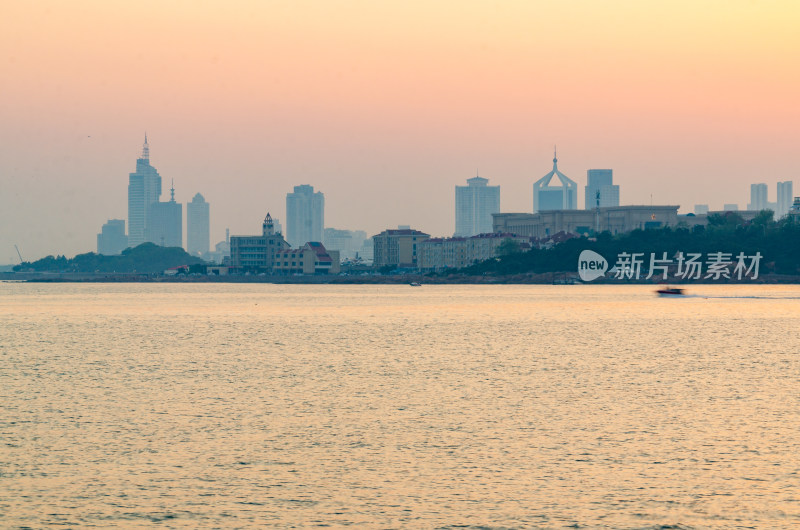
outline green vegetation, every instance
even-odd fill
[[[133,248],[128,248],[119,255],[113,256],[100,255],[92,252],[78,255],[71,259],[61,256],[48,256],[34,262],[25,262],[14,267],[15,271],[81,272],[154,273],[160,273],[170,268],[185,265],[195,265],[205,263],[200,258],[194,257],[178,247],[163,247],[150,243],[145,243]]]
[[[760,252],[762,256],[760,274],[773,273],[789,275],[800,275],[800,224],[792,224],[790,220],[774,221],[772,211],[762,211],[753,221],[745,222],[738,214],[710,215],[708,227],[697,227],[693,230],[683,227],[643,230],[638,230],[616,237],[605,231],[594,238],[573,238],[548,249],[536,249],[523,253],[503,253],[497,258],[478,263],[458,271],[470,275],[508,275],[524,273],[537,273],[577,271],[578,256],[582,250],[593,250],[606,258],[611,268],[621,252],[642,252],[648,260],[651,252],[660,257],[664,251],[672,258],[677,252],[706,254],[718,252],[732,253],[734,257],[740,252],[750,255]]]

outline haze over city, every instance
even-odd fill
[[[589,168],[613,168],[623,204],[680,204],[682,214],[703,202],[718,210],[725,203],[747,204],[751,182],[766,182],[773,201],[776,181],[798,180],[800,64],[800,5],[789,1],[631,2],[355,2],[142,2],[5,3],[0,9],[0,47],[2,51],[0,130],[0,264],[17,263],[16,243],[26,260],[95,251],[97,234],[106,219],[127,218],[127,184],[147,132],[152,163],[164,179],[164,191],[174,179],[176,201],[186,203],[199,191],[211,205],[211,244],[223,239],[227,227],[233,235],[257,232],[266,211],[283,221],[286,195],[298,184],[310,184],[325,194],[325,226],[376,233],[403,223],[437,236],[453,234],[454,187],[478,173],[500,187],[503,212],[531,212],[533,183],[552,169],[553,145],[558,145],[559,168],[583,188]]]

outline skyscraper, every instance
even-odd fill
[[[108,220],[102,227],[101,232],[97,236],[97,253],[104,255],[119,255],[128,245],[127,243],[128,239],[125,234],[125,221],[116,219],[114,220]]]
[[[613,184],[613,170],[609,169],[589,169],[587,172],[587,184],[585,187],[585,209],[589,210],[598,207],[615,207],[619,206],[619,186]]]
[[[128,199],[128,246],[134,247],[147,241],[147,221],[151,205],[159,201],[161,194],[161,177],[155,168],[150,165],[149,158],[149,148],[146,134],[142,154],[136,163],[136,172],[129,174]]]
[[[557,169],[557,156],[554,152],[553,166],[553,170],[533,184],[533,213],[537,213],[541,211],[565,209],[577,209],[577,184]],[[558,178],[560,185],[551,187],[550,183],[554,177]]]
[[[197,193],[193,198],[192,201],[187,203],[187,251],[193,255],[202,255],[209,252],[209,225],[210,227],[209,205],[201,194]]]
[[[323,238],[324,218],[324,195],[320,192],[314,192],[313,186],[307,185],[294,186],[294,192],[286,195],[286,221],[287,241],[294,247],[298,248],[307,242],[321,242]]]
[[[167,202],[158,202],[150,204],[148,210],[146,234],[146,240],[161,246],[170,247],[182,247],[182,205],[175,202],[174,195],[174,186],[171,189],[171,200]]]
[[[467,180],[468,186],[455,186],[455,236],[463,237],[492,232],[492,213],[500,213],[500,186],[488,186],[488,179],[477,176]]]
[[[767,197],[768,191],[767,184],[763,183],[759,183],[755,184],[751,184],[751,200],[746,209],[751,210],[760,211],[768,208],[768,202]]]
[[[793,190],[793,185],[792,181],[786,181],[784,182],[778,182],[777,187],[777,198],[776,219],[785,216],[790,210],[792,206]]]

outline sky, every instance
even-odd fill
[[[266,212],[284,222],[286,194],[296,185],[309,184],[325,194],[325,227],[376,232],[404,224],[438,237],[454,232],[454,188],[477,174],[500,186],[502,212],[532,212],[532,184],[551,170],[554,145],[558,145],[559,169],[578,183],[581,208],[587,168],[613,168],[623,204],[678,204],[686,214],[698,203],[720,210],[725,202],[746,207],[751,182],[766,182],[773,202],[777,181],[793,180],[795,196],[800,188],[800,2],[785,0],[593,0],[283,1],[56,1],[0,2],[0,263],[18,263],[15,243],[26,260],[96,251],[96,236],[106,219],[127,219],[127,183],[147,133],[151,162],[164,179],[164,201],[174,179],[176,201],[186,203],[199,191],[211,205],[211,245],[223,239],[227,227],[233,236],[259,233]]]

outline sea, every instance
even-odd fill
[[[0,283],[0,528],[248,528],[252,527],[479,528],[798,528],[800,522],[800,285],[691,285],[685,298],[658,298],[647,285],[361,285]]]

